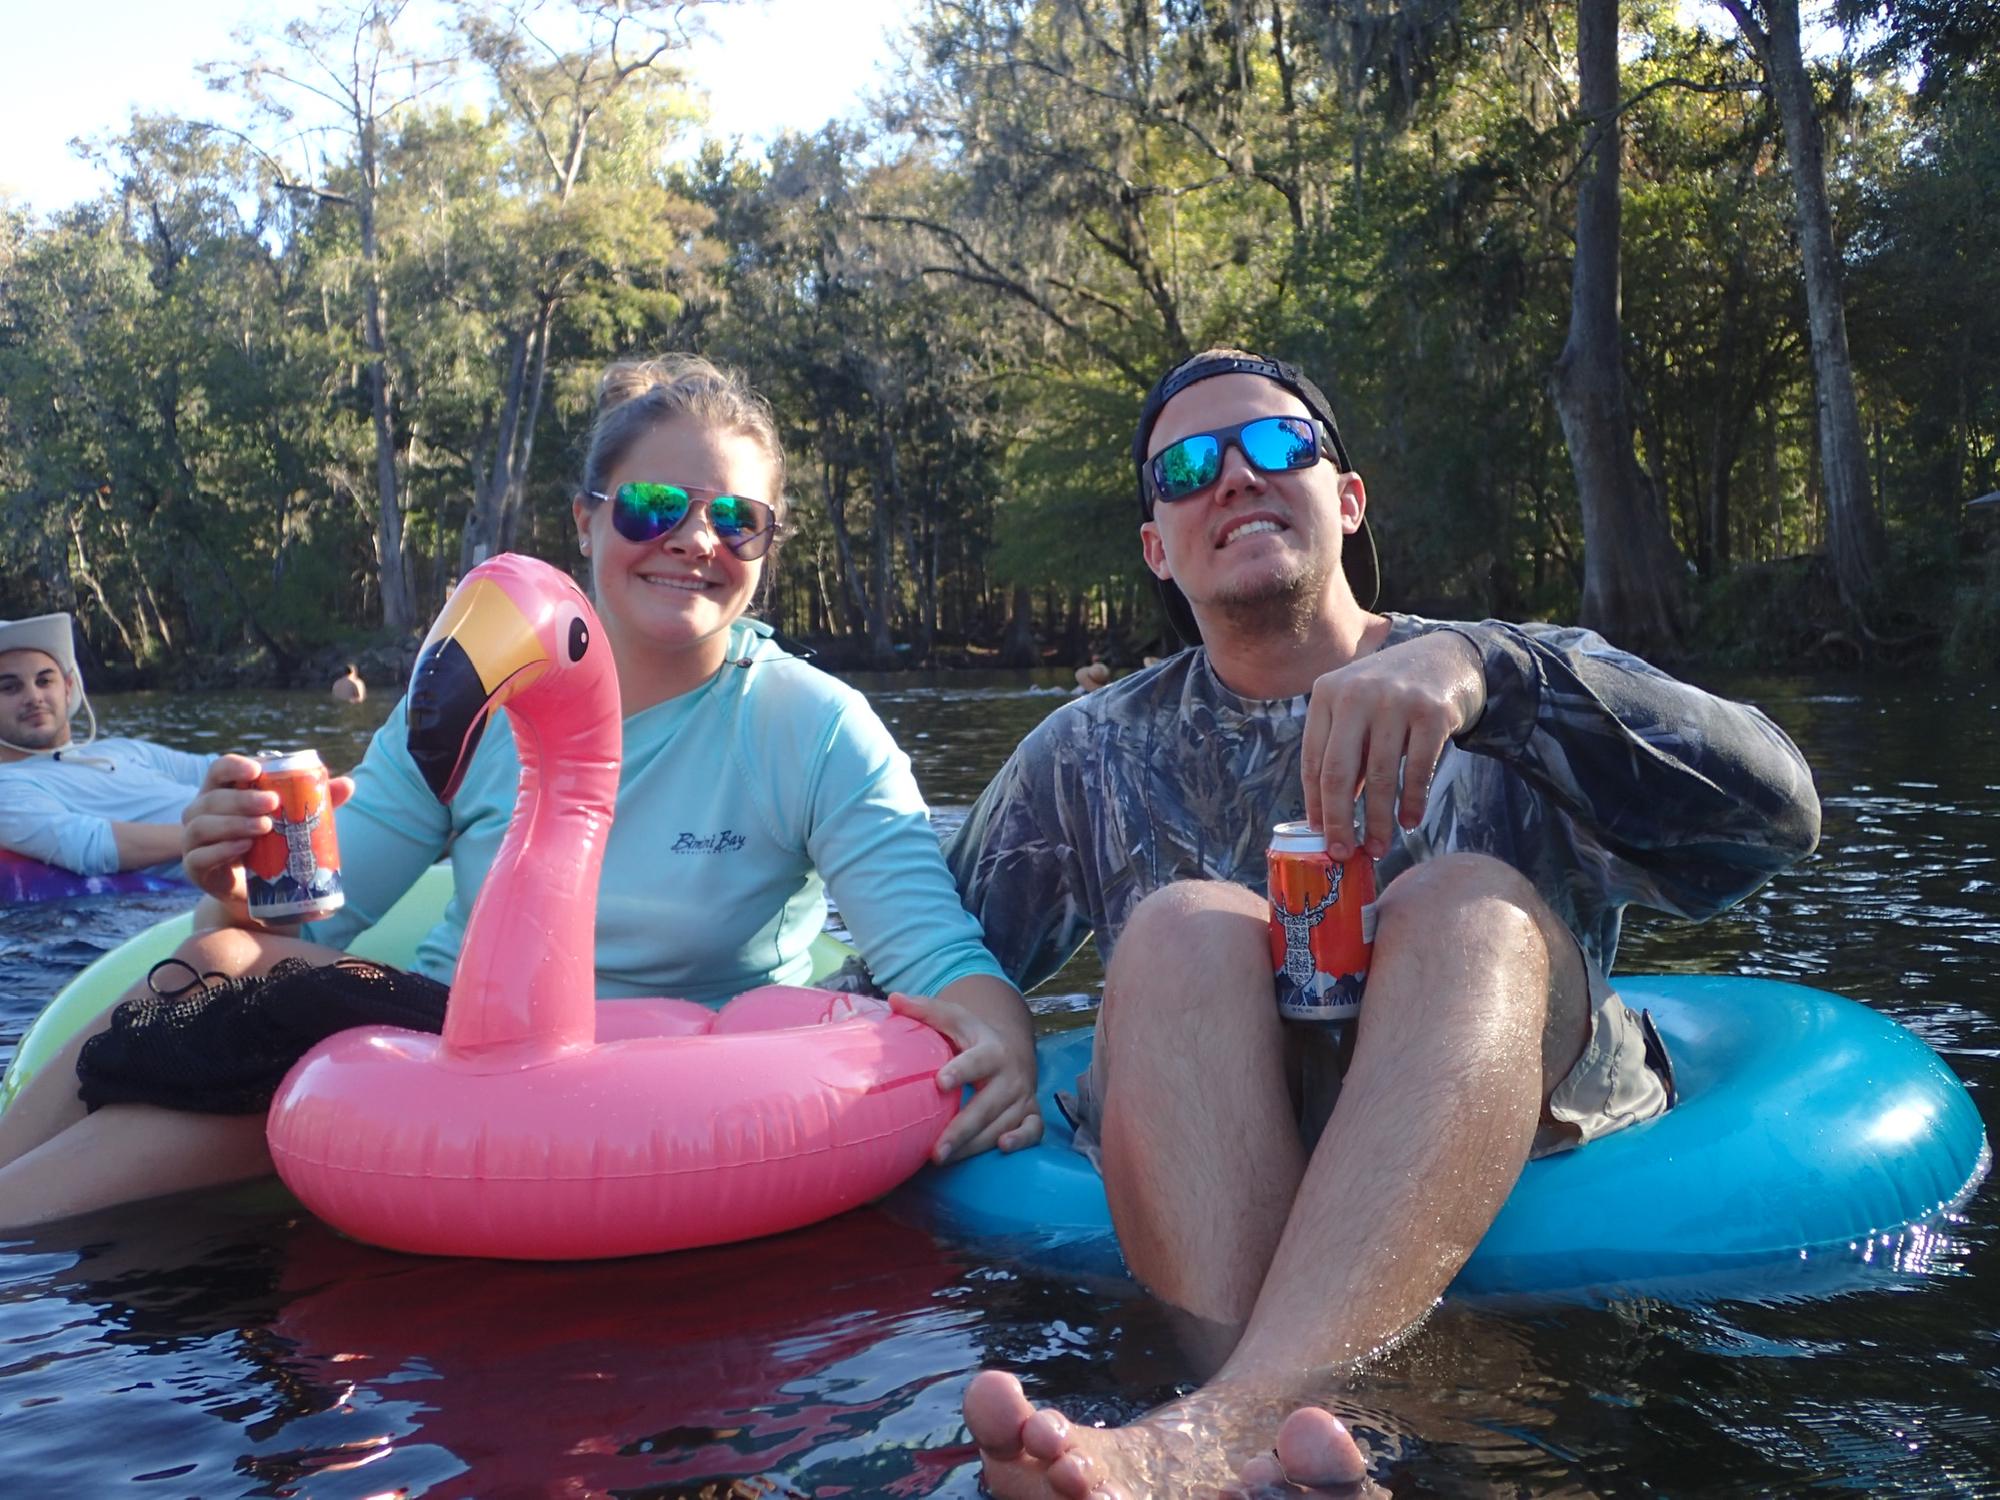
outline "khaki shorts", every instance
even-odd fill
[[[1582,1054],[1548,1100],[1529,1156],[1550,1156],[1660,1114],[1674,1103],[1672,1063],[1649,1014],[1630,1010],[1587,956],[1580,953],[1589,985],[1591,1020],[1589,1040]],[[1294,1065],[1301,1137],[1310,1151],[1316,1145],[1338,1097],[1341,1075],[1326,1035],[1309,1025],[1293,1025],[1295,1045],[1288,1048]],[[1093,1046],[1093,1067],[1077,1077],[1075,1094],[1060,1094],[1057,1099],[1075,1130],[1075,1147],[1101,1168],[1097,1127],[1104,1093],[1094,1062],[1102,1050]]]

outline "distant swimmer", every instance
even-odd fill
[[[366,696],[366,685],[358,674],[355,664],[348,663],[342,676],[334,680],[331,691],[334,698],[341,701],[356,703],[363,701]]]
[[[1111,669],[1100,659],[1094,656],[1087,664],[1076,669],[1075,678],[1080,692],[1088,692],[1104,686],[1111,680]]]

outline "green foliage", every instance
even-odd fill
[[[1806,554],[1743,565],[1699,588],[1695,598],[1695,653],[1703,660],[1725,668],[1767,667],[1775,661],[1846,667],[1856,665],[1863,655],[1860,642],[1828,622],[1840,619],[1837,590],[1824,559]]]
[[[1942,657],[1947,668],[1990,675],[2000,667],[2000,547],[1990,547],[1982,567],[1953,593]]]
[[[1004,463],[1004,491],[995,505],[996,544],[991,563],[998,582],[1039,588],[1053,585],[1069,593],[1083,593],[1115,581],[1133,583],[1145,576],[1136,539],[1140,522],[1130,444],[1140,404],[1134,392],[1119,382],[1048,379],[1021,383],[1034,388],[1009,392],[1008,408],[1028,414]]]
[[[676,154],[698,123],[666,0],[522,7],[463,0],[453,22],[482,87],[475,103],[369,94],[367,128],[334,145],[309,183],[239,139],[175,118],[139,118],[103,149],[117,188],[47,223],[0,211],[0,610],[75,609],[101,654],[159,669],[255,644],[279,667],[381,619],[386,577],[406,579],[422,616],[472,557],[498,544],[568,557],[567,506],[599,369],[620,354],[689,347],[744,368],[772,400],[790,452],[789,538],[773,559],[764,607],[782,629],[856,638],[874,661],[997,640],[1022,589],[1044,645],[1146,640],[1157,626],[1139,547],[1128,438],[1142,393],[1168,362],[1208,344],[1247,344],[1301,362],[1329,392],[1368,486],[1391,606],[1561,617],[1578,607],[1581,513],[1547,383],[1567,326],[1579,135],[1569,8],[1460,0],[1371,8],[1291,0],[1250,8],[1172,0],[934,0],[915,19],[911,66],[870,123],[781,141],[758,157],[713,144]],[[1827,659],[1849,649],[1825,580],[1814,393],[1787,161],[1757,63],[1737,35],[1703,32],[1663,0],[1626,5],[1623,331],[1637,450],[1701,579],[1701,639],[1709,652]],[[1882,629],[1975,661],[1995,639],[1994,567],[1962,505],[2000,478],[2000,136],[1977,8],[1895,2],[1841,8],[1873,50],[1820,80],[1851,338],[1877,496],[1900,565],[1953,585],[1891,591]],[[218,80],[277,105],[303,53],[359,23],[390,57],[400,11],[366,3],[318,13]],[[388,398],[381,432],[371,409],[367,302],[379,284]],[[385,451],[399,549],[383,542]],[[1924,67],[1920,100],[1896,68]]]

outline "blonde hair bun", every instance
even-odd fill
[[[744,433],[758,443],[772,462],[771,493],[764,497],[784,512],[785,459],[773,409],[739,372],[719,366],[698,354],[675,352],[644,358],[618,360],[607,367],[599,379],[597,409],[583,467],[583,491],[605,493],[608,476],[645,431],[667,421],[685,416],[714,429]]]

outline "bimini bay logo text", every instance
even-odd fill
[[[747,836],[725,828],[715,833],[705,835],[683,830],[670,848],[670,853],[728,853],[737,851],[745,846]]]

